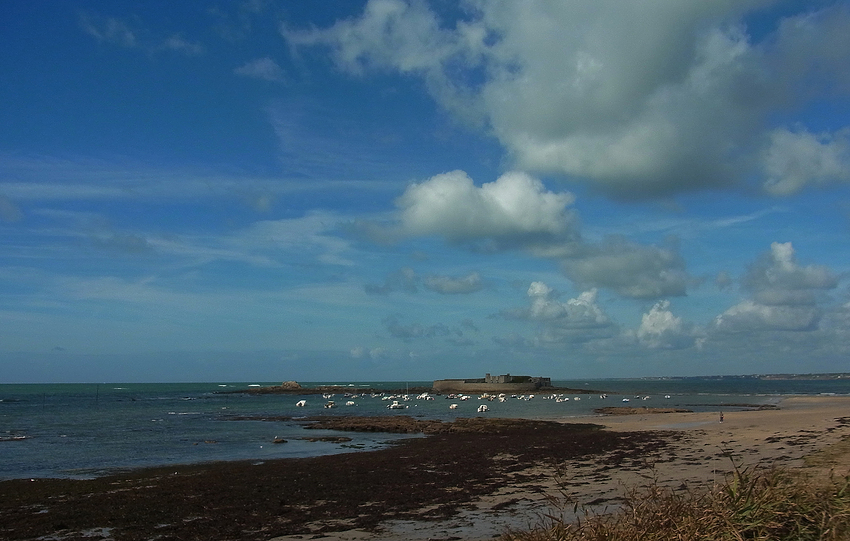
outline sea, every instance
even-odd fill
[[[407,389],[431,386],[432,382],[302,382],[303,388],[325,385],[341,386],[346,390],[328,397],[320,394],[261,394],[232,392],[281,383],[277,382],[78,384],[0,384],[0,480],[35,478],[68,478],[85,479],[146,467],[242,460],[260,463],[270,460],[380,449],[395,441],[421,435],[339,432],[304,428],[308,418],[323,415],[373,416],[408,415],[415,418],[448,420],[476,416],[563,420],[571,422],[595,422],[597,408],[608,406],[676,407],[699,411],[726,411],[779,403],[784,395],[850,395],[850,379],[766,379],[747,377],[718,378],[622,379],[568,381],[553,381],[553,386],[584,390],[588,393],[546,393],[505,396],[504,401],[483,399],[480,394],[469,394],[468,398],[408,393]],[[344,436],[351,441],[334,440],[334,436]],[[395,400],[401,408],[387,408]],[[487,412],[477,411],[482,404],[487,406]]]

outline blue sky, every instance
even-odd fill
[[[850,3],[829,1],[597,2],[396,0],[297,2],[14,2],[4,7],[0,48],[0,382],[127,381],[421,380],[511,372],[564,379],[616,377],[849,371],[850,346]]]

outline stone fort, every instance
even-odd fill
[[[487,372],[484,378],[464,379],[451,379],[435,380],[433,386],[434,392],[523,392],[536,391],[542,388],[551,387],[551,379],[547,377],[521,376],[514,376],[507,374],[493,376]]]

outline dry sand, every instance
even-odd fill
[[[850,472],[850,397],[800,396],[784,398],[775,410],[743,411],[725,411],[722,424],[717,413],[668,413],[609,416],[591,419],[615,431],[671,431],[671,444],[663,451],[615,466],[605,465],[601,457],[559,465],[536,465],[549,482],[516,483],[498,493],[470,503],[468,509],[450,520],[440,521],[385,522],[378,533],[355,530],[321,535],[323,541],[375,541],[459,539],[466,540],[492,539],[510,528],[522,528],[538,524],[545,513],[559,512],[552,507],[551,497],[568,498],[596,511],[610,510],[616,506],[627,489],[643,486],[654,480],[661,486],[700,488],[722,482],[734,467],[758,467],[776,465],[795,468],[804,467],[819,471],[833,469],[840,474]],[[310,539],[309,535],[277,537],[275,541]]]

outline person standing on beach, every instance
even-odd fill
[[[722,411],[720,413],[720,423],[723,423],[724,417],[724,415]]]

